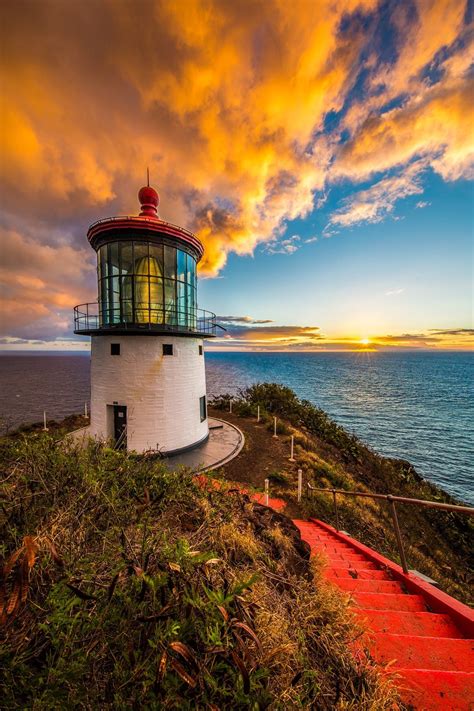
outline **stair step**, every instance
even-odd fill
[[[318,543],[307,541],[311,547],[315,550],[322,551],[329,555],[334,554],[345,556],[350,556],[354,555],[366,557],[361,553],[351,548],[342,548],[334,546],[330,546],[322,545]]]
[[[344,546],[350,545],[345,542],[341,541],[337,538],[333,536],[323,536],[316,534],[311,531],[306,531],[302,530],[300,534],[310,539],[318,542],[339,545],[346,545]]]
[[[309,543],[316,546],[330,549],[347,551],[350,552],[357,552],[353,547],[343,543],[339,543],[336,541],[326,541],[310,536],[303,535],[302,538]]]
[[[376,564],[372,563],[373,562],[367,560],[357,561],[345,560],[342,559],[334,561],[329,561],[328,568],[331,569],[340,569],[338,568],[353,569],[356,573],[359,569],[362,570],[376,570],[377,568]],[[313,556],[317,553],[313,550],[311,552]]]
[[[374,609],[391,611],[395,610],[404,611],[417,611],[419,612],[428,611],[421,595],[413,595],[402,593],[385,593],[363,592],[353,592],[352,598],[360,608],[374,610]]]
[[[384,570],[374,569],[359,570],[355,571],[351,569],[350,573],[347,568],[339,568],[331,567],[324,570],[325,577],[332,580],[346,579],[350,578],[354,580],[377,580],[392,581],[390,574]]]
[[[369,648],[373,657],[382,664],[388,664],[392,662],[391,668],[416,668],[436,670],[448,670],[470,672],[474,671],[474,640],[424,637],[405,635],[376,633],[370,637]]]
[[[401,692],[402,699],[407,706],[426,711],[469,711],[473,709],[474,691],[474,673],[458,671],[447,671],[416,669],[397,669],[397,685]]]
[[[344,553],[333,551],[329,551],[323,548],[317,548],[315,552],[320,553],[325,556],[331,560],[367,560],[366,556],[359,553]]]
[[[369,628],[376,632],[403,634],[424,637],[462,638],[460,631],[454,624],[448,615],[426,612],[411,612],[396,610],[364,609],[353,607],[352,611],[361,621],[365,620]]]
[[[311,545],[320,550],[323,550],[329,553],[336,553],[346,555],[364,555],[349,547],[341,547],[328,544],[329,545],[325,545],[318,543],[312,543]]]
[[[339,587],[345,591],[379,593],[396,593],[403,594],[404,592],[402,585],[396,581],[380,579],[366,579],[347,577],[339,577],[332,580]]]

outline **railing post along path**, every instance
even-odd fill
[[[290,457],[289,461],[292,462],[294,462],[295,461],[294,456],[294,435],[291,435]]]
[[[257,409],[257,423],[261,422],[260,421],[260,407],[258,404]]]
[[[46,410],[45,412],[44,410],[43,417],[43,431],[48,431],[47,424]]]
[[[233,404],[232,398],[230,398],[229,411],[230,414],[232,414],[232,402]]]
[[[269,504],[269,480],[267,477],[264,482],[265,488],[265,505],[268,506]]]
[[[387,495],[387,500],[389,503],[391,508],[391,512],[394,528],[395,533],[402,567],[405,574],[408,574],[408,568],[401,536],[395,502],[391,495]]]
[[[340,530],[339,521],[338,511],[337,498],[337,493],[335,489],[332,489],[335,518],[336,524],[336,530],[338,531]]]
[[[302,497],[302,469],[298,469],[298,482],[297,497],[297,501],[300,502]]]
[[[278,418],[274,417],[274,431],[273,438],[277,438],[278,437],[277,432],[277,419]]]

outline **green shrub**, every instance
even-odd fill
[[[274,471],[268,477],[271,483],[278,484],[285,486],[289,485],[290,484],[290,480],[288,476],[284,473],[276,471]]]

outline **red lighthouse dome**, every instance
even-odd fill
[[[152,217],[157,218],[157,210],[159,203],[159,195],[155,189],[148,185],[141,188],[138,194],[138,196],[141,208],[140,216]]]

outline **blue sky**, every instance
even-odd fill
[[[418,332],[433,328],[468,327],[472,322],[472,211],[472,184],[466,180],[448,184],[432,173],[427,179],[423,194],[409,197],[398,203],[393,215],[379,223],[356,225],[324,238],[324,230],[333,211],[350,191],[348,187],[331,190],[326,203],[303,220],[295,220],[288,226],[282,240],[297,234],[301,239],[293,241],[298,250],[289,254],[269,254],[266,246],[257,248],[253,256],[243,257],[231,255],[219,279],[202,280],[200,284],[200,303],[204,308],[215,309],[219,304],[219,313],[250,314],[257,319],[273,318],[281,324],[316,325],[332,336],[350,335],[368,337],[383,333]],[[317,241],[305,243],[316,236]]]

